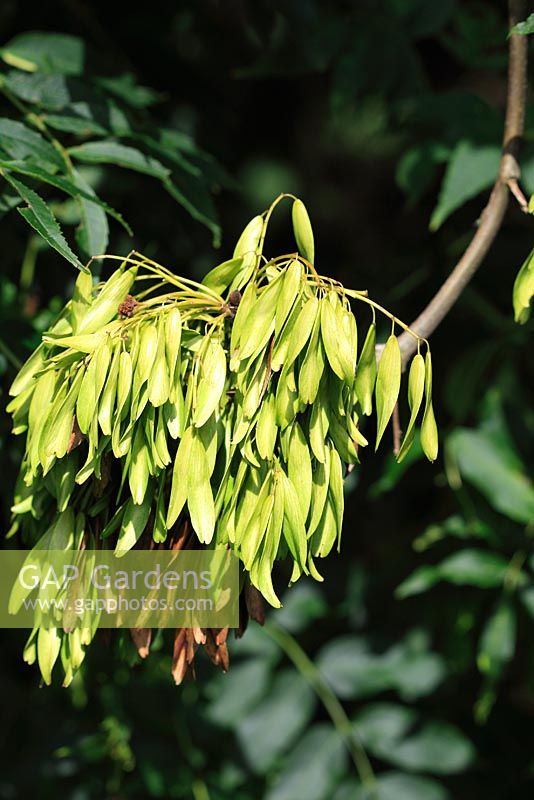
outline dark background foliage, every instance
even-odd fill
[[[130,73],[146,88],[127,112],[139,132],[171,128],[190,134],[204,155],[194,151],[200,177],[187,183],[188,201],[198,222],[152,177],[110,165],[91,165],[84,174],[101,198],[122,213],[135,232],[132,239],[111,219],[108,252],[126,253],[133,247],[194,278],[229,256],[243,225],[283,190],[302,196],[313,219],[319,270],[369,294],[409,322],[438,288],[471,237],[494,175],[499,152],[506,87],[506,14],[505,3],[413,0],[249,2],[156,2],[143,6],[67,0],[30,6],[5,0],[0,11],[1,43],[27,30],[60,31],[85,40],[84,79]],[[534,498],[528,470],[534,461],[532,326],[516,327],[511,308],[512,281],[532,245],[532,220],[512,204],[499,238],[476,279],[432,338],[437,412],[442,438],[440,459],[431,467],[417,455],[400,468],[395,465],[387,436],[379,454],[366,453],[347,483],[347,509],[341,557],[333,554],[323,567],[324,584],[299,586],[286,595],[286,607],[271,618],[297,638],[356,724],[372,760],[383,800],[531,797],[534,787],[531,728],[534,711],[534,585],[530,563]],[[0,667],[2,694],[0,798],[65,796],[74,800],[132,797],[310,799],[367,797],[328,715],[304,679],[267,635],[253,628],[231,650],[234,663],[228,676],[218,676],[201,661],[197,681],[174,689],[169,673],[170,643],[162,637],[148,661],[140,664],[127,642],[101,639],[71,689],[39,689],[37,672],[21,661],[24,632],[4,633]],[[15,210],[0,219],[3,258],[0,272],[2,407],[13,371],[8,351],[23,359],[73,284],[75,269],[38,239]],[[1,417],[1,502],[6,532],[18,448]],[[41,193],[61,221],[73,250],[86,256],[68,225],[78,217],[61,193],[46,185]],[[266,251],[274,255],[291,249],[288,212],[278,210]],[[525,190],[534,192],[534,142],[531,108],[523,156]],[[20,121],[22,113],[4,96],[0,114]],[[55,131],[65,147],[81,143],[83,136]],[[218,223],[223,235],[218,253],[211,249]]]

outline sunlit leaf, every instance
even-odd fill
[[[486,550],[465,549],[453,554],[436,566],[425,565],[415,570],[397,589],[397,595],[402,598],[408,597],[425,592],[441,580],[458,585],[465,585],[483,588],[493,588],[501,585],[509,563],[500,555]]]
[[[17,209],[24,218],[42,237],[49,245],[55,249],[66,259],[79,269],[83,269],[83,266],[77,257],[70,248],[62,233],[56,218],[50,208],[37,193],[10,175],[6,174],[4,176],[27,204],[27,207]]]
[[[169,174],[169,170],[158,161],[136,149],[118,142],[106,140],[90,142],[69,148],[69,154],[77,160],[86,163],[106,163],[126,168],[164,180]]]
[[[528,18],[512,27],[509,34],[531,35],[530,34],[534,33],[534,14],[530,14]]]
[[[510,456],[508,450],[491,431],[457,428],[450,435],[447,441],[448,450],[458,466],[461,476],[474,485],[494,508],[511,519],[520,523],[527,523],[534,518],[534,488],[526,473],[521,471],[517,459]]]
[[[467,141],[460,141],[451,156],[443,182],[437,204],[432,214],[430,225],[431,230],[437,230],[450,215],[458,208],[484,190],[490,187],[496,179],[501,153],[500,147],[494,146],[477,146]]]
[[[131,236],[132,231],[120,214],[96,196],[93,189],[76,172],[69,178],[53,174],[39,167],[19,161],[0,161],[0,166],[19,174],[44,182],[57,188],[76,199],[82,199],[104,211],[119,222]]]
[[[85,57],[85,46],[81,39],[67,34],[38,31],[19,34],[4,46],[0,51],[1,56],[6,63],[19,69],[32,72],[37,70],[48,73],[59,73],[67,75],[79,75],[83,72]]]

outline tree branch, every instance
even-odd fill
[[[411,324],[410,328],[423,338],[428,338],[453,306],[487,254],[501,227],[508,204],[510,186],[516,185],[520,175],[518,154],[524,128],[527,82],[527,36],[512,34],[509,39],[509,56],[507,102],[503,141],[503,152],[497,178],[488,202],[481,215],[478,228],[468,247],[446,280],[428,305]],[[511,28],[523,19],[526,13],[525,0],[509,0],[509,23]],[[417,349],[417,341],[409,334],[404,333],[398,338],[405,364]]]

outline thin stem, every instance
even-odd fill
[[[143,264],[148,268],[152,268],[160,273],[165,275],[169,278],[169,282],[179,282],[186,285],[191,286],[200,291],[220,301],[221,300],[220,296],[213,290],[203,284],[201,284],[196,281],[183,277],[177,278],[177,276],[165,267],[135,251],[134,254],[135,255],[143,260]]]
[[[323,678],[317,668],[291,634],[279,626],[271,622],[265,622],[264,631],[279,645],[301,674],[310,684],[323,704],[330,717],[335,728],[346,745],[361,781],[371,792],[370,798],[376,798],[376,780],[374,772],[366,752],[343,708],[338,699]]]
[[[359,293],[354,295],[350,294],[350,290],[346,290],[346,293],[363,302],[375,309],[379,311],[388,318],[395,324],[402,328],[405,332],[399,338],[399,343],[405,334],[414,344],[413,349],[410,354],[416,351],[419,343],[423,340],[428,345],[428,341],[421,336],[409,326],[396,317],[386,309],[371,299],[364,295]],[[383,345],[378,345],[377,349],[383,349]]]
[[[22,367],[22,363],[7,344],[0,338],[0,351],[11,365],[18,370]]]
[[[504,587],[506,592],[510,593],[514,592],[520,583],[522,575],[522,568],[528,555],[522,551],[516,551],[512,557],[507,567],[504,577]]]
[[[261,235],[259,241],[257,250],[255,254],[259,256],[262,254],[268,225],[271,216],[273,212],[276,207],[283,199],[288,198],[296,199],[293,195],[286,193],[281,193],[273,202],[264,214],[265,216]]]
[[[510,178],[508,181],[508,186],[510,191],[517,201],[521,210],[525,213],[529,213],[528,201],[520,187],[517,178]]]
[[[39,249],[40,237],[32,235],[29,236],[26,248],[21,267],[19,285],[22,292],[28,292],[33,284],[36,261]]]
[[[152,286],[143,291],[136,294],[136,300],[142,300],[147,297],[154,292],[165,287],[168,283],[165,281],[160,281]],[[140,276],[140,279],[147,278],[151,278],[155,279],[155,276]]]
[[[207,786],[203,780],[198,778],[194,780],[191,788],[193,793],[194,800],[210,800],[209,792]]]
[[[527,59],[528,37],[513,33],[509,38],[509,57],[507,105],[503,139],[503,152],[497,177],[488,202],[481,215],[479,227],[467,248],[447,279],[427,306],[410,326],[420,337],[427,338],[433,332],[455,303],[463,290],[481,264],[500,230],[508,204],[510,181],[519,180],[520,172],[517,157],[524,129],[527,81]],[[525,17],[526,7],[524,0],[509,0],[509,22],[511,28]],[[405,363],[415,351],[415,341],[409,336],[402,334],[399,340]]]
[[[198,292],[207,296],[214,305],[216,300],[220,306],[223,300],[219,295],[208,287],[193,280],[181,277],[179,278],[169,270],[161,265],[134,251],[127,256],[121,256],[110,254],[103,254],[92,257],[86,266],[89,268],[93,260],[114,260],[133,265],[131,266],[143,267],[166,282],[185,290],[189,287],[193,288]]]

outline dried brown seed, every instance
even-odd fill
[[[76,415],[73,418],[72,431],[70,435],[69,442],[67,448],[67,454],[69,454],[84,441],[84,437],[79,427]]]
[[[135,312],[139,304],[136,300],[132,295],[128,294],[118,307],[118,311],[119,315],[124,317],[131,318]]]
[[[244,594],[246,607],[249,617],[257,622],[261,625],[263,625],[265,621],[265,602],[259,590],[251,584],[249,584],[245,587]]]
[[[186,658],[186,632],[184,628],[176,629],[174,641],[172,664],[171,672],[176,685],[180,685],[183,681],[187,672],[188,666]]]
[[[149,652],[152,634],[152,630],[149,628],[132,628],[130,631],[130,635],[140,657],[144,659],[149,655]]]
[[[231,317],[235,317],[235,315],[239,306],[242,296],[241,292],[239,290],[235,290],[230,293],[228,300],[227,307],[229,313]]]

